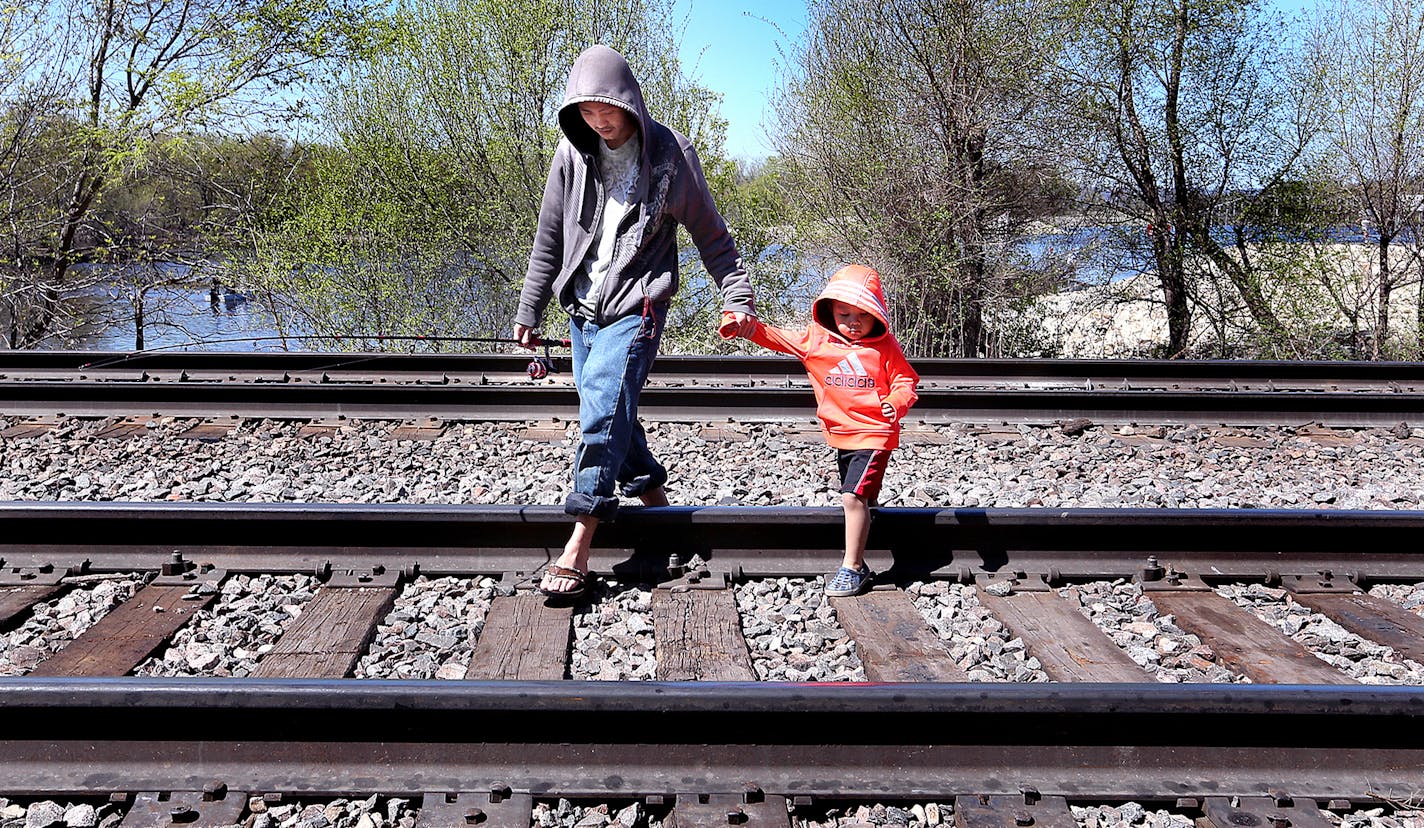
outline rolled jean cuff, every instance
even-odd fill
[[[655,490],[665,485],[667,480],[667,475],[664,471],[651,474],[638,476],[630,481],[620,483],[619,490],[622,495],[628,497],[638,497],[649,491]]]
[[[588,515],[603,521],[610,521],[614,519],[618,510],[619,502],[617,498],[609,498],[577,492],[567,495],[564,507],[564,513],[574,516]]]

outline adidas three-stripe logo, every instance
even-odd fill
[[[829,374],[835,374],[861,376],[866,376],[867,372],[856,354],[852,353],[841,359],[838,365],[830,369]]]

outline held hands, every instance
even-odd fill
[[[895,409],[890,403],[882,401],[882,411],[888,422],[893,423],[898,419]]]
[[[750,336],[754,330],[756,317],[749,314],[724,310],[721,314],[721,320],[717,331],[722,338],[728,340],[740,336],[745,338]]]

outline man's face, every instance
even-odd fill
[[[616,149],[633,136],[636,130],[632,116],[625,110],[616,106],[599,102],[586,102],[578,104],[578,110],[586,124],[602,138],[610,149]]]

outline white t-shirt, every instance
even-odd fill
[[[629,207],[629,199],[636,183],[639,168],[641,141],[636,133],[616,149],[609,149],[603,140],[598,141],[598,167],[604,186],[605,201],[600,226],[595,232],[596,243],[591,245],[579,271],[575,278],[575,296],[579,305],[590,317],[594,315],[603,282],[614,261],[617,230]]]

